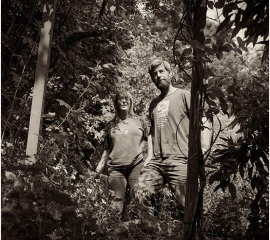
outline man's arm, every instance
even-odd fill
[[[211,136],[212,132],[211,131],[212,127],[210,123],[206,117],[202,117],[203,128],[201,132],[201,146],[203,154],[210,149],[211,140]],[[189,118],[190,116],[190,100],[191,96],[190,92],[186,91],[185,96],[183,100],[186,106],[186,113]]]
[[[210,149],[211,139],[211,127],[212,129],[210,122],[206,119],[208,118],[204,117],[202,118],[203,128],[201,132],[201,146],[203,154]]]

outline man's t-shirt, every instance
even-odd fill
[[[173,93],[164,97],[159,96],[152,101],[149,109],[151,124],[150,132],[152,136],[154,157],[168,157],[171,155],[175,155],[183,157],[188,157],[188,145],[189,123],[190,95],[189,91],[180,89],[176,89]]]
[[[132,118],[130,117],[124,120],[123,120],[118,123],[111,121],[107,126],[105,130],[106,131],[105,142],[105,148],[110,150],[109,156],[108,165],[112,167],[119,168],[126,168],[134,166],[143,160],[143,148],[144,144],[143,140],[147,140],[148,130],[146,122],[140,117],[136,117]]]

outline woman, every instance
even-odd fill
[[[127,187],[130,187],[131,193],[133,187],[139,176],[141,168],[143,167],[144,154],[143,153],[144,140],[147,140],[148,136],[148,130],[146,122],[140,117],[135,115],[133,111],[133,101],[129,92],[121,90],[117,93],[114,100],[115,116],[113,120],[108,123],[105,129],[106,136],[105,137],[104,151],[96,169],[97,173],[101,173],[106,165],[108,165],[109,181],[109,188],[115,192],[115,206],[122,214],[124,206],[124,199]],[[151,141],[148,141],[148,155],[145,162],[148,162],[148,158],[151,158],[152,145]]]

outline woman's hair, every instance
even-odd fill
[[[133,100],[131,95],[128,91],[124,90],[118,90],[118,91],[115,96],[114,101],[115,115],[115,119],[119,118],[119,110],[117,106],[118,106],[117,104],[119,99],[123,97],[127,97],[130,101],[130,107],[128,111],[128,116],[134,116],[133,105]]]
[[[152,73],[155,68],[163,64],[166,70],[169,72],[171,71],[170,64],[168,62],[164,60],[157,59],[153,61],[152,61],[149,66],[148,71],[151,77],[152,77]]]

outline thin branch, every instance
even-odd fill
[[[217,117],[219,124],[219,129],[217,134],[214,139],[213,141],[214,132],[214,128],[212,128],[212,132],[211,139],[210,147],[204,154],[204,161],[206,161],[208,159],[211,152],[212,148],[216,141],[219,135],[224,129],[222,129],[222,125],[220,120],[217,115],[215,116]]]
[[[8,37],[13,27],[18,14],[18,12],[16,12],[18,7],[16,6],[12,14],[13,18],[12,19],[11,24],[9,28],[6,33],[7,38]]]
[[[22,30],[20,31],[19,36],[15,44],[14,50],[15,54],[19,46],[19,42],[20,43],[22,38],[20,37],[24,35],[27,28],[30,22],[32,22],[32,19],[37,7],[37,4],[35,4],[32,9],[29,17],[27,17],[28,21],[27,22],[24,26]],[[12,54],[11,55],[8,61],[7,68],[7,73],[9,73],[11,66],[13,58],[16,55]],[[21,11],[22,13],[27,16],[22,10]]]
[[[185,74],[191,81],[192,79],[192,78],[179,63],[176,59],[175,50],[176,41],[180,31],[182,28],[182,24],[181,22],[183,21],[184,15],[183,15],[180,21],[179,26],[179,27],[176,34],[175,35],[173,43],[173,51],[174,61],[178,66]],[[186,40],[184,37],[184,36],[182,37]]]
[[[60,128],[67,119],[69,115],[73,110],[76,104],[81,97],[87,92],[89,87],[90,87],[91,79],[92,81],[93,77],[88,81],[88,85],[81,94],[73,105],[69,110],[65,117],[62,121],[57,127],[58,128]],[[41,154],[43,150],[49,141],[50,140],[47,140],[41,149],[37,157],[38,158]]]
[[[103,0],[99,15],[99,21],[102,21],[102,17],[104,14],[107,3],[107,0]]]
[[[62,45],[61,48],[62,51],[67,51],[68,49],[84,39],[90,37],[97,37],[101,36],[103,32],[101,31],[91,31],[87,32],[75,32],[70,36],[66,39],[65,40]]]
[[[220,16],[224,15],[223,14],[223,12],[219,17],[217,8],[214,9],[216,9],[217,19],[219,22],[220,25]],[[214,0],[214,4],[215,3],[217,2]]]
[[[2,133],[2,136],[1,141],[3,142],[4,137],[7,124],[7,123],[9,120],[11,114],[13,110],[13,108],[17,94],[20,84],[21,81],[25,70],[31,57],[32,57],[33,51],[35,47],[35,44],[33,44],[33,46],[31,50],[30,54],[23,68],[21,75],[19,79],[18,84],[16,88],[14,96],[10,109],[7,119],[6,123],[5,124],[4,129]],[[35,42],[36,43],[39,38],[39,34]]]
[[[257,75],[257,73],[256,73],[251,69],[249,67],[246,63],[242,56],[241,55],[237,55],[240,59],[241,61],[248,69],[250,71],[255,75]]]

